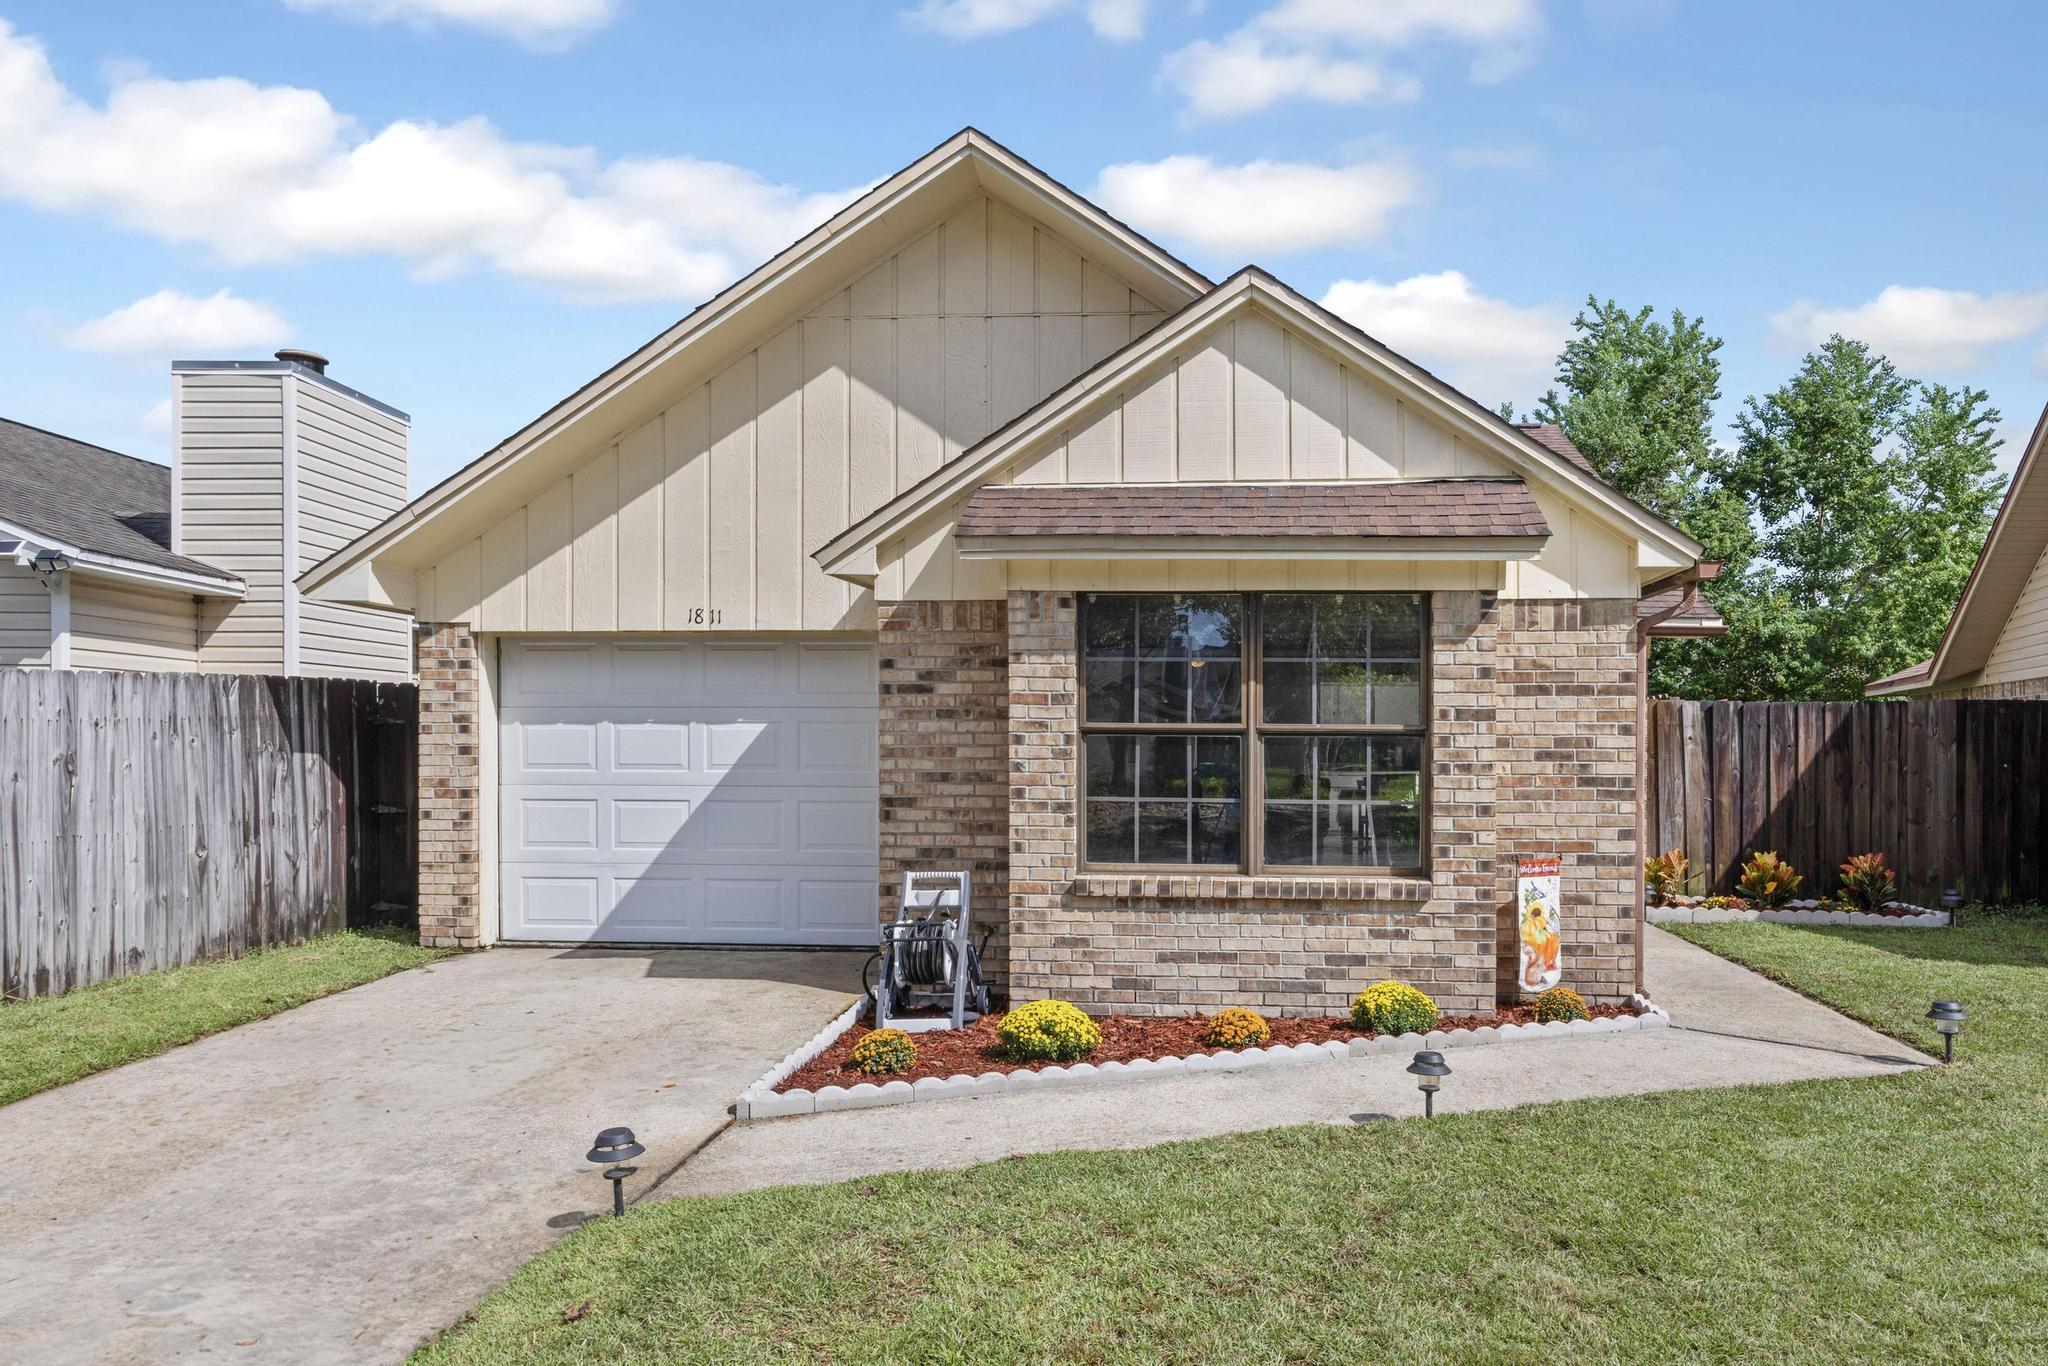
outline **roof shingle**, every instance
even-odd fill
[[[1362,538],[1543,537],[1550,529],[1526,484],[1515,479],[1447,479],[1393,483],[1234,485],[986,486],[971,494],[962,508],[956,532],[963,537],[1123,536],[1190,537],[1358,537]]]
[[[167,467],[0,418],[0,519],[82,549],[156,567],[220,578],[233,578],[219,568],[170,552],[171,471]]]

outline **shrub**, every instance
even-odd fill
[[[1352,1003],[1351,1016],[1354,1027],[1374,1034],[1395,1035],[1412,1032],[1425,1033],[1436,1024],[1439,1012],[1430,997],[1416,988],[1400,982],[1388,980],[1375,984],[1359,994]]]
[[[1702,899],[1701,906],[1708,909],[1746,909],[1749,905],[1743,898],[1733,896],[1716,894]]]
[[[1681,849],[1674,848],[1645,861],[1645,880],[1654,896],[1661,902],[1667,902],[1677,897],[1685,895],[1692,880],[1691,863]]]
[[[1234,1007],[1224,1009],[1211,1018],[1204,1035],[1204,1046],[1222,1048],[1238,1048],[1263,1045],[1271,1038],[1271,1030],[1264,1018],[1252,1010]]]
[[[1780,907],[1790,900],[1804,878],[1774,852],[1754,852],[1741,869],[1738,888],[1748,899],[1768,907]]]
[[[1042,1000],[1029,1003],[1007,1013],[998,1024],[998,1032],[1004,1053],[1013,1060],[1066,1062],[1081,1058],[1101,1044],[1100,1030],[1092,1019],[1070,1003],[1054,1000]]]
[[[1883,852],[1870,852],[1853,856],[1839,867],[1842,877],[1842,893],[1864,911],[1877,911],[1897,895],[1897,882],[1895,873],[1887,867]]]
[[[1557,986],[1543,992],[1534,999],[1536,1022],[1575,1021],[1590,1019],[1590,1012],[1583,998],[1574,990],[1565,986]]]
[[[908,1034],[898,1029],[877,1029],[867,1033],[854,1045],[850,1060],[857,1070],[869,1076],[907,1072],[915,1065],[917,1058],[916,1046]]]

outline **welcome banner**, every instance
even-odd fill
[[[1533,993],[1558,985],[1561,980],[1560,919],[1561,858],[1555,856],[1520,858],[1517,867],[1517,901],[1520,929],[1520,985]]]

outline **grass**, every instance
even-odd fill
[[[374,928],[322,936],[298,945],[256,950],[243,957],[129,977],[82,988],[59,997],[7,1002],[0,1007],[0,1105],[147,1056],[442,957],[447,951],[420,948],[410,931]]]
[[[1343,1128],[1296,1128],[1119,1153],[1053,1153],[972,1168],[659,1204],[585,1226],[527,1267],[417,1358],[425,1363],[818,1360],[962,1361],[1685,1360],[2021,1360],[2048,1354],[2048,919],[2002,920],[1942,932],[1750,924],[1688,927],[1688,938],[1772,973],[1928,1050],[1937,1040],[1920,1016],[1935,996],[1959,996],[1973,1015],[1954,1068],[1880,1078],[1592,1101]]]

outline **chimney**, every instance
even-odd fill
[[[409,416],[328,376],[328,358],[310,350],[288,347],[261,361],[173,361],[173,550],[240,576],[249,586],[242,600],[209,599],[202,608],[201,665],[208,672],[402,678],[410,676],[411,624],[405,616],[300,601],[296,577],[405,505],[408,497]]]

